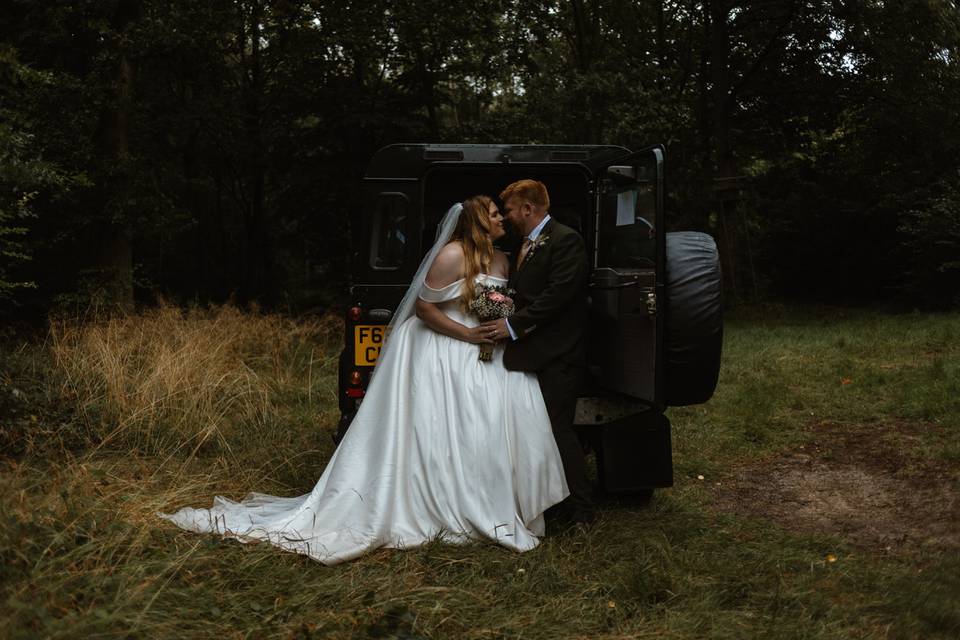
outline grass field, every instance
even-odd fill
[[[590,533],[554,535],[532,552],[518,555],[488,543],[459,547],[434,544],[406,552],[382,551],[334,568],[273,548],[187,533],[153,517],[154,511],[210,504],[217,493],[239,500],[250,490],[296,496],[310,490],[332,451],[331,433],[336,423],[336,359],[342,328],[334,318],[296,321],[224,308],[183,312],[167,307],[122,320],[83,323],[57,322],[41,341],[3,343],[0,365],[0,636],[12,638],[676,638],[957,638],[960,630],[960,315],[894,315],[833,309],[798,310],[772,306],[738,310],[729,318],[718,394],[706,405],[672,410],[676,484],[645,507],[624,500],[603,502],[600,520]]]

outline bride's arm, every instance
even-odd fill
[[[494,343],[491,339],[485,337],[485,331],[479,327],[470,328],[452,319],[444,313],[433,303],[418,299],[415,304],[417,316],[429,327],[437,332],[462,341],[478,344],[483,343]]]
[[[494,342],[484,336],[485,330],[478,327],[470,328],[450,318],[435,304],[418,298],[415,304],[416,314],[428,327],[437,332],[456,339],[477,344]],[[463,253],[459,243],[451,243],[442,249],[427,274],[426,279],[428,286],[437,289],[447,286],[458,280],[462,276]]]

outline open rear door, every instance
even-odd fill
[[[659,145],[622,157],[597,173],[595,234],[590,285],[589,368],[594,384],[603,390],[623,395],[653,407],[663,406],[657,382],[660,370],[659,335],[661,329],[660,314],[663,300],[664,258],[663,182],[664,160],[663,148]]]

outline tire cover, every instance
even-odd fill
[[[716,243],[711,236],[698,232],[672,232],[666,234],[666,307],[664,353],[665,361],[665,401],[667,405],[680,406],[706,402],[712,396],[717,384],[720,366],[723,327],[721,290],[722,286],[721,272]]]

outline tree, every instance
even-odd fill
[[[921,300],[937,284],[921,275],[930,266],[919,246],[950,230],[929,223],[953,205],[952,177],[960,145],[960,118],[950,104],[960,103],[958,11],[948,0],[867,1],[825,0],[588,0],[439,2],[330,0],[214,0],[202,3],[126,0],[60,3],[14,0],[0,17],[0,36],[34,80],[6,84],[2,128],[4,180],[21,190],[6,192],[0,226],[6,257],[3,282],[37,282],[36,291],[20,291],[20,301],[47,308],[58,294],[79,302],[98,297],[129,305],[131,293],[146,302],[158,291],[178,299],[236,300],[294,309],[326,307],[342,292],[350,263],[349,227],[363,206],[359,189],[366,163],[380,146],[403,141],[598,143],[640,147],[663,141],[668,154],[668,224],[711,231],[720,241],[730,297],[752,297],[763,284],[771,294],[834,300],[875,300],[895,294]],[[30,176],[55,175],[65,182],[12,178],[15,167],[29,166]]]
[[[52,202],[69,190],[71,186],[83,184],[83,175],[69,176],[58,165],[43,158],[31,129],[33,124],[21,113],[6,106],[18,103],[20,98],[52,79],[21,64],[12,48],[0,47],[0,99],[0,142],[0,310],[8,310],[15,303],[17,290],[36,287],[36,283],[24,270],[24,265],[31,260],[31,247],[27,238],[30,222],[36,218],[35,203],[39,199]]]

